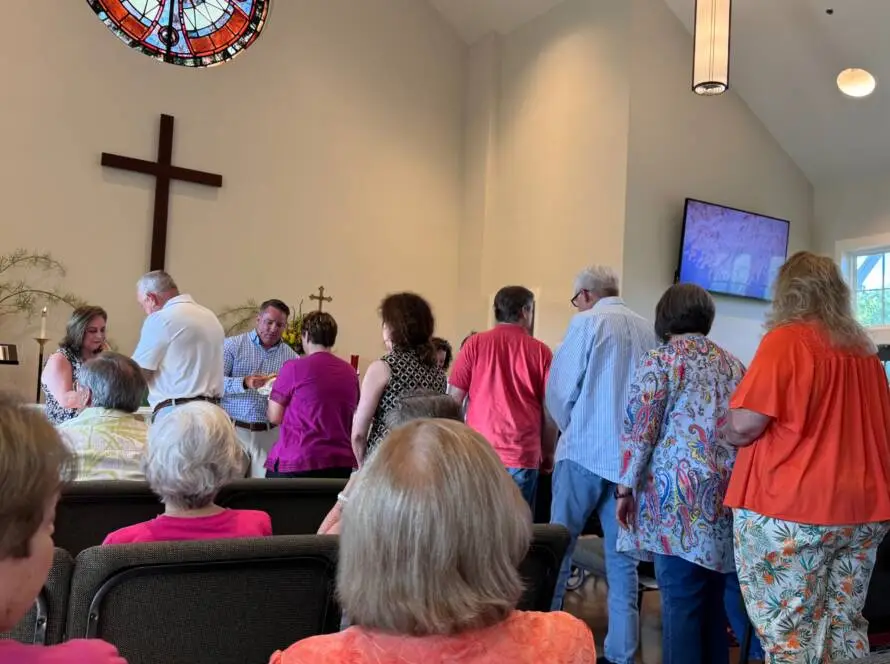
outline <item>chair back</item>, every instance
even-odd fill
[[[292,535],[315,534],[327,514],[337,501],[337,495],[345,488],[346,480],[338,479],[244,479],[235,481],[223,488],[217,498],[217,504],[234,509],[247,509],[264,511],[270,515],[274,535]]]
[[[520,567],[520,573],[525,583],[525,591],[517,608],[520,610],[545,612],[550,610],[560,567],[570,540],[569,532],[561,525],[534,525],[533,530],[533,539],[528,552]]]
[[[230,539],[107,546],[86,549],[77,558],[73,575],[67,625],[69,638],[101,638],[115,645],[129,664],[155,664],[159,662],[199,664],[265,664],[273,652],[309,636],[338,631],[341,617],[334,598],[337,538],[321,536],[288,536],[251,539]]]
[[[70,586],[74,561],[66,550],[55,548],[52,566],[44,586],[31,609],[11,632],[0,634],[0,639],[14,639],[23,643],[38,645],[56,645],[62,641],[65,626]]]
[[[70,552],[74,557],[84,549],[101,544],[109,533],[121,528],[154,518],[164,511],[164,506],[150,489],[147,483],[142,481],[87,481],[72,483],[64,488],[56,509],[54,542],[60,547]]]

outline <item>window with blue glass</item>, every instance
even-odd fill
[[[117,37],[131,47],[151,57],[171,64],[193,67],[208,67],[227,62],[251,46],[260,34],[268,17],[270,0],[86,0],[99,18]]]

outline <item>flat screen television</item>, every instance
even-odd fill
[[[772,285],[777,273],[787,256],[789,225],[788,221],[692,199],[686,199],[679,265],[677,275],[678,282],[696,284],[713,293],[770,301]]]

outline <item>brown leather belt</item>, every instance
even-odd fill
[[[255,423],[233,420],[233,422],[236,427],[248,430],[252,432],[269,431],[274,429],[278,426],[270,423]]]
[[[159,410],[171,406],[183,405],[183,404],[196,401],[205,401],[217,404],[221,401],[218,397],[202,396],[168,399],[161,402],[156,405],[153,410],[153,415],[158,413]]]

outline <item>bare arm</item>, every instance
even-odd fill
[[[370,364],[363,380],[359,402],[354,416],[351,436],[353,451],[360,467],[363,463],[367,447],[369,430],[380,399],[391,377],[389,366],[380,359]]]
[[[267,418],[270,423],[276,425],[281,424],[285,410],[285,406],[270,399],[268,402],[267,411]]]
[[[72,364],[60,353],[53,353],[48,359],[42,375],[42,382],[45,388],[64,409],[80,408],[82,404],[81,395],[74,390],[74,380]]]
[[[466,398],[467,392],[449,383],[447,390],[448,395],[452,397],[459,406],[462,406]]]
[[[761,436],[769,424],[771,419],[769,416],[746,409],[734,409],[730,411],[724,434],[727,442],[732,445],[738,447],[748,446]]]
[[[556,447],[559,434],[559,430],[555,422],[548,412],[545,407],[543,410],[542,435],[542,459],[541,468],[542,472],[548,473],[553,471]]]

